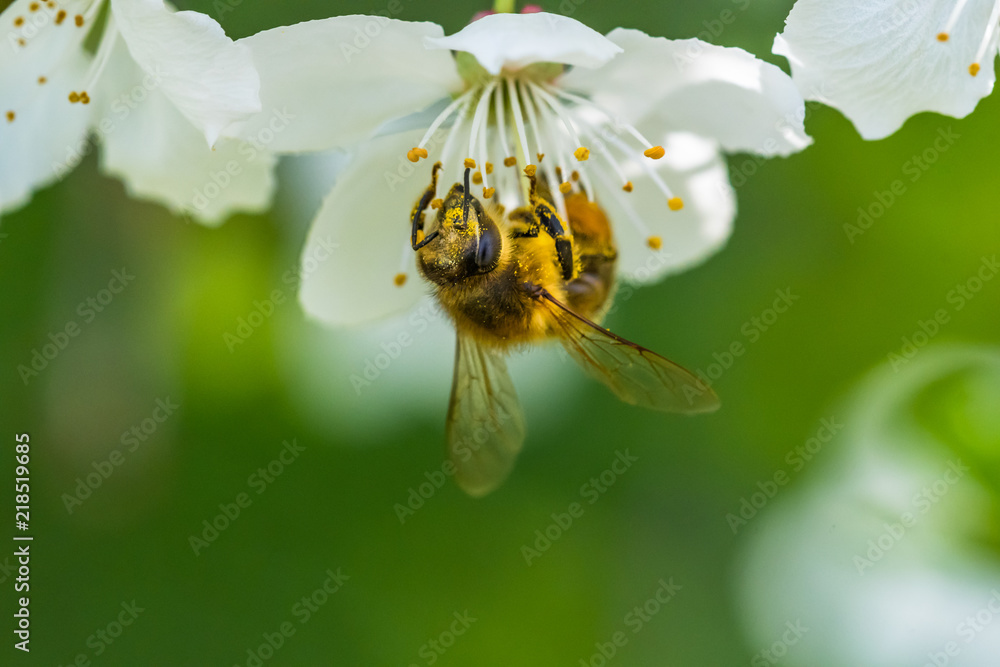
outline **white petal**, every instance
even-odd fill
[[[410,247],[410,211],[430,180],[431,165],[426,160],[414,165],[404,158],[406,147],[415,145],[421,135],[419,131],[377,138],[358,147],[354,162],[345,170],[322,206],[311,228],[303,256],[303,277],[299,299],[308,314],[328,324],[339,326],[366,322],[406,310],[416,304],[430,290],[416,271],[414,254]],[[311,248],[336,248],[330,261],[309,262]],[[401,288],[394,285],[394,278],[401,270],[407,274],[406,282]]]
[[[213,150],[207,146],[203,136],[178,110],[152,77],[145,74],[130,57],[124,44],[120,39],[105,70],[94,98],[99,115],[94,123],[95,139],[102,144],[101,166],[104,171],[122,179],[131,195],[156,201],[176,213],[187,215],[207,224],[220,223],[236,210],[255,212],[268,208],[274,188],[273,166],[276,160],[273,154],[235,140],[221,139]]]
[[[785,31],[775,39],[773,52],[789,59],[794,81],[807,99],[820,101],[844,112],[865,139],[880,139],[896,131],[910,115],[923,111],[934,111],[961,118],[973,111],[979,99],[991,93],[994,82],[994,60],[997,50],[995,34],[978,76],[973,77],[967,72],[986,29],[993,1],[970,0],[947,42],[937,42],[936,35],[941,32],[955,3],[941,1],[872,3],[864,0],[798,0],[786,20]]]
[[[444,34],[436,24],[407,22],[380,17],[358,15],[311,21],[265,31],[238,41],[250,49],[261,77],[263,112],[233,130],[234,135],[259,140],[258,134],[267,124],[272,110],[279,109],[296,119],[286,130],[275,136],[269,147],[276,151],[313,151],[341,147],[369,137],[383,122],[420,110],[462,88],[451,53],[425,49],[423,38]]]
[[[745,151],[768,155],[787,155],[802,149],[812,143],[804,130],[804,101],[790,78],[778,68],[740,49],[715,46],[696,39],[674,40],[652,37],[636,30],[616,29],[607,37],[624,49],[624,54],[597,71],[574,70],[561,79],[562,86],[584,92],[600,105],[627,121],[637,123],[645,117],[661,134],[670,131],[687,131],[717,140],[727,152]]]
[[[93,105],[71,104],[68,100],[69,92],[81,90],[92,58],[81,48],[86,31],[75,26],[72,18],[55,23],[56,12],[43,4],[31,13],[29,0],[18,0],[0,15],[0,21],[5,28],[5,43],[0,48],[0,212],[11,210],[24,204],[34,190],[63,177],[78,163],[82,154],[93,148],[86,138],[86,128],[95,111]],[[18,16],[24,21],[18,28],[13,25]],[[45,83],[39,83],[39,77],[45,77]]]
[[[574,19],[559,15],[541,12],[526,14],[499,13],[486,16],[470,24],[457,33],[444,37],[426,39],[428,47],[467,52],[473,55],[486,70],[493,74],[499,74],[502,69],[516,70],[535,63],[551,62],[587,68],[599,68],[620,53],[622,49],[594,30]]]
[[[259,81],[249,49],[230,40],[216,21],[206,15],[191,11],[171,12],[161,0],[110,0],[116,24],[127,44],[131,55],[146,73],[157,77],[162,91],[191,123],[203,133],[209,145],[213,145],[224,129],[232,123],[260,110]]]
[[[634,172],[626,174],[635,186],[633,192],[627,193],[595,183],[597,200],[614,223],[619,255],[619,272],[622,277],[633,283],[653,282],[668,274],[679,272],[703,261],[722,247],[730,235],[736,212],[734,194],[729,182],[727,169],[714,143],[691,134],[673,133],[663,143],[667,155],[656,162],[657,172],[674,194],[684,200],[684,208],[678,212],[669,210],[665,196],[648,175],[636,167]],[[653,250],[648,245],[648,236],[659,236],[663,243],[661,250]],[[641,230],[632,223],[633,218],[640,220],[647,229]]]

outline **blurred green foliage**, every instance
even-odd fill
[[[158,206],[128,199],[120,183],[98,175],[93,155],[66,180],[37,194],[30,206],[3,219],[0,246],[0,401],[3,438],[27,430],[32,440],[32,663],[70,664],[78,653],[95,656],[93,634],[116,619],[121,603],[134,600],[145,610],[93,664],[247,664],[247,652],[289,620],[297,630],[266,664],[427,665],[419,650],[466,610],[477,619],[439,661],[445,665],[580,664],[621,629],[630,639],[614,660],[627,665],[734,665],[760,650],[744,641],[732,592],[734,555],[753,524],[735,538],[724,518],[814,432],[839,397],[943,307],[952,315],[931,342],[999,343],[1000,281],[990,282],[959,312],[945,298],[1000,247],[995,200],[1000,100],[994,95],[965,121],[923,114],[887,140],[866,144],[838,112],[811,104],[807,127],[817,144],[800,155],[761,163],[745,156],[731,157],[740,211],[729,246],[703,266],[639,291],[613,317],[612,328],[695,369],[706,369],[737,340],[748,344],[715,384],[724,406],[718,414],[689,419],[643,412],[621,404],[595,383],[579,381],[568,402],[530,407],[528,444],[508,484],[484,500],[470,500],[448,482],[402,526],[393,509],[441,463],[446,393],[438,409],[418,419],[396,419],[389,408],[380,433],[333,437],[299,408],[290,388],[298,381],[275,352],[282,330],[313,328],[292,298],[233,354],[221,339],[297,262],[309,216],[236,216],[214,231],[172,217]],[[747,49],[784,67],[769,46],[792,2],[615,3],[592,0],[572,5],[575,17],[603,32],[622,25],[673,38],[696,36]],[[205,0],[176,3],[214,15],[234,38],[269,27],[338,14],[384,12],[386,2]],[[138,277],[42,374],[25,385],[16,370],[124,265]],[[152,414],[156,399],[168,396],[181,405],[88,500],[68,513],[62,497],[122,443],[122,434]],[[624,448],[639,460],[529,567],[522,551]],[[436,21],[455,32],[482,4],[409,1],[398,19]],[[242,492],[253,502],[196,557],[188,539]],[[626,615],[672,577],[683,589],[635,635],[624,625]],[[852,244],[843,227],[901,178],[906,192]],[[753,343],[741,330],[787,287],[802,298]],[[351,578],[303,625],[291,609],[339,568]],[[247,481],[293,438],[307,449],[258,495]],[[949,127],[960,137],[914,182],[903,166]],[[981,453],[982,466],[996,465],[995,429]],[[9,626],[14,600],[8,578],[0,605]],[[737,18],[719,32],[714,22],[726,9]],[[5,454],[1,469],[9,481],[12,459]],[[792,484],[810,484],[809,467]],[[939,428],[958,428],[931,414]]]

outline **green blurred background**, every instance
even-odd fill
[[[0,247],[0,428],[10,453],[15,433],[30,432],[32,445],[32,653],[0,648],[4,664],[70,664],[81,653],[100,665],[247,665],[248,653],[289,620],[297,630],[265,664],[429,665],[426,645],[466,611],[476,620],[436,662],[443,665],[579,665],[625,626],[625,616],[671,578],[683,588],[611,660],[624,665],[744,665],[762,648],[744,634],[737,595],[739,549],[759,527],[752,522],[735,537],[725,518],[831,415],[842,397],[942,307],[953,315],[931,343],[999,343],[1000,281],[990,282],[957,313],[945,298],[1000,247],[995,184],[999,180],[1000,100],[994,94],[965,121],[921,114],[888,140],[865,144],[837,111],[811,104],[806,127],[817,143],[799,156],[762,162],[746,156],[730,157],[740,210],[729,246],[700,267],[636,292],[610,319],[611,328],[694,369],[706,369],[737,340],[747,349],[715,383],[724,405],[718,414],[688,419],[631,409],[567,366],[557,400],[534,399],[527,408],[529,438],[515,471],[502,489],[482,500],[469,499],[448,481],[402,525],[394,509],[440,465],[453,341],[440,339],[440,364],[402,355],[369,393],[356,398],[348,379],[361,362],[310,365],[341,339],[306,320],[292,293],[253,336],[231,353],[222,338],[296,266],[314,206],[284,189],[270,215],[232,217],[219,229],[208,229],[126,196],[120,182],[99,175],[93,155],[66,180],[37,194],[29,206],[2,219]],[[698,35],[786,66],[769,48],[792,2],[589,2],[574,5],[573,16],[604,33],[620,25],[676,39]],[[177,2],[215,16],[233,38],[278,25],[339,14],[384,12],[386,2]],[[38,377],[25,384],[16,370],[93,295],[123,266],[137,276]],[[614,458],[625,447],[639,460],[529,567],[521,554]],[[436,21],[453,33],[483,6],[475,2],[436,3],[411,0],[398,18]],[[853,243],[843,229],[897,179],[904,179],[906,192]],[[68,511],[63,496],[117,448],[125,462],[81,504]],[[253,502],[196,556],[188,540],[242,492]],[[302,624],[292,608],[339,568],[350,579]],[[787,288],[801,298],[753,343],[742,330]],[[247,478],[277,458],[285,440],[306,448],[259,495]],[[120,440],[168,398],[180,407],[132,452]],[[98,655],[92,637],[133,600],[145,611]],[[914,183],[902,170],[949,127],[958,137]],[[15,595],[1,571],[0,615],[10,623]],[[372,357],[383,339],[362,334],[359,350]],[[819,468],[792,477],[791,486],[809,486]],[[726,9],[736,18],[720,32],[715,22]],[[0,470],[10,480],[13,455],[4,455]],[[426,397],[406,393],[427,377]]]

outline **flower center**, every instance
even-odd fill
[[[541,172],[549,186],[553,204],[564,221],[566,217],[566,197],[577,193],[593,201],[595,181],[605,186],[602,195],[619,197],[635,190],[626,173],[634,172],[637,164],[649,177],[651,183],[662,192],[667,209],[677,211],[683,208],[683,200],[674,194],[651,164],[665,155],[663,147],[651,143],[633,126],[623,122],[585,97],[562,88],[555,81],[564,67],[545,62],[512,72],[506,70],[493,77],[480,68],[470,68],[459,59],[459,69],[468,84],[467,90],[450,103],[432,122],[418,145],[406,152],[412,163],[437,152],[446,124],[450,122],[439,155],[446,176],[454,175],[454,180],[441,178],[445,190],[450,182],[459,182],[466,166],[476,170],[471,181],[482,188],[483,199],[496,198],[505,211],[528,205],[528,179],[523,175]],[[628,216],[655,249],[662,245],[635,214]],[[624,210],[632,211],[625,201]]]
[[[85,51],[86,44],[92,39],[97,40],[96,51],[78,89],[66,91],[66,98],[70,104],[89,104],[91,100],[89,93],[106,65],[117,35],[111,11],[101,12],[106,4],[104,0],[38,0],[26,4],[27,13],[15,15],[12,20],[14,31],[10,36],[11,48],[23,54],[21,67],[38,67],[34,63],[45,62],[50,69]],[[43,65],[36,74],[31,75],[39,86],[45,86],[50,80],[54,72],[42,70]],[[59,48],[59,58],[45,57],[44,49]],[[13,122],[17,117],[16,110],[7,110],[5,115],[8,122]],[[66,31],[57,34],[52,31]]]
[[[976,76],[981,69],[981,64],[993,40],[1000,21],[1000,0],[994,0],[993,7],[985,30],[976,53],[974,62],[968,66],[968,71],[971,76]],[[937,35],[937,39],[940,43],[949,41],[951,33],[968,3],[968,0],[957,0],[944,27]]]

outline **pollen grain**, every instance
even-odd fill
[[[585,147],[581,146],[574,151],[574,155],[578,161],[585,161],[589,159],[590,153],[589,149]]]
[[[645,156],[651,159],[657,160],[661,158],[665,155],[665,149],[661,146],[654,146],[650,148],[645,150],[644,153]]]

